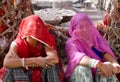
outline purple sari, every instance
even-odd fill
[[[99,51],[104,53],[105,52],[109,53],[110,54],[115,58],[116,58],[113,53],[110,47],[109,46],[108,42],[104,39],[102,37],[99,33],[98,31],[90,19],[86,14],[82,13],[77,13],[79,14],[74,15],[71,20],[70,22],[70,26],[68,30],[71,37],[67,40],[65,49],[67,54],[68,59],[68,63],[67,68],[65,74],[65,78],[66,82],[69,80],[73,71],[78,64],[82,58],[83,57],[86,55],[92,58],[102,61],[105,61],[103,60],[102,60],[95,54],[91,48],[92,47],[96,48]]]

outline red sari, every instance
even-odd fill
[[[19,28],[19,32],[17,38],[16,37],[15,41],[17,44],[17,52],[19,56],[19,57],[24,58],[36,57],[40,56],[45,57],[46,55],[42,47],[42,44],[49,47],[50,48],[55,50],[56,51],[55,41],[54,40],[47,30],[44,23],[39,17],[35,15],[30,15],[32,16],[29,16],[23,19],[21,23]],[[31,81],[34,82],[42,82],[42,79],[40,70],[37,68],[32,69],[33,73],[32,71],[32,77]],[[39,43],[37,48],[30,46],[28,44],[25,39],[25,37],[27,37],[30,36],[34,38],[40,42],[41,43]],[[59,61],[59,69],[60,69],[58,74],[60,81],[61,82],[63,82],[63,70],[62,65],[60,59]]]

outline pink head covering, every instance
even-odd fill
[[[111,55],[115,57],[107,41],[104,39],[102,37],[92,22],[88,16],[84,13],[78,13],[80,14],[76,14],[76,15],[72,17],[70,25],[69,30],[68,29],[70,36],[74,39],[78,39],[82,41],[83,40],[89,45],[91,45],[101,52],[107,52],[111,54]],[[76,33],[75,30],[78,31],[77,29],[79,29],[79,35],[77,31]]]
[[[97,50],[101,52],[105,52],[109,53],[114,57],[115,57],[110,47],[109,46],[109,45],[106,40],[101,37],[103,36],[101,36],[96,28],[88,16],[84,13],[79,13],[75,15],[71,18],[70,25],[70,26],[68,30],[71,37],[71,39],[70,37],[66,43],[66,51],[68,59],[68,65],[65,73],[65,77],[68,81],[75,67],[77,66],[79,62],[82,58],[82,57],[86,55],[92,58],[96,59],[101,60],[93,51],[91,48],[92,47],[96,48]],[[71,45],[73,45],[75,46],[72,46],[73,47],[76,46],[75,47],[75,48],[71,48],[71,47]],[[75,54],[75,52],[79,52],[79,54]],[[76,48],[76,50],[74,49]]]

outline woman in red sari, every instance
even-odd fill
[[[4,73],[5,73],[4,82],[10,81],[11,82],[32,82],[63,82],[63,72],[62,65],[57,54],[55,43],[54,39],[52,37],[47,30],[44,23],[41,19],[41,18],[35,15],[31,15],[23,19],[21,23],[19,28],[19,32],[17,37],[11,44],[10,49],[6,56],[4,60],[4,67],[3,69],[7,68]]]

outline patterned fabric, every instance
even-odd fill
[[[115,75],[111,77],[107,78],[104,78],[100,76],[97,74],[96,74],[95,78],[96,76],[96,81],[93,81],[92,74],[90,68],[82,66],[77,66],[74,71],[70,79],[70,82],[119,82]]]
[[[19,81],[23,81],[30,82],[30,80],[27,74],[25,74],[25,73],[22,69],[18,68],[14,68],[16,69],[7,69],[5,76],[4,82],[10,82]]]
[[[70,79],[70,82],[93,82],[92,78],[92,74],[90,70],[90,68],[85,67],[81,66],[77,66],[74,71]]]
[[[16,68],[14,69],[8,69],[5,75],[5,77],[4,82],[9,82],[20,81],[31,82],[31,79],[32,71],[30,70],[24,72],[21,68]],[[42,79],[42,82],[60,82],[58,74],[59,72],[58,73],[59,69],[58,65],[54,65],[56,66],[52,66],[52,67],[48,69],[42,69],[44,68],[39,69],[41,70]]]
[[[58,74],[59,72],[58,68],[59,69],[58,65],[52,67],[51,68],[46,70],[47,69],[42,69],[42,70],[41,73],[42,71],[42,76],[43,82],[60,82]]]

